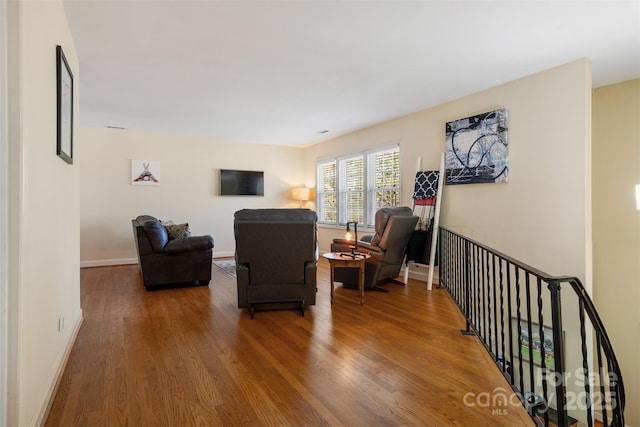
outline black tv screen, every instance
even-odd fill
[[[224,196],[235,195],[241,195],[264,196],[264,172],[260,171],[250,171],[238,170],[220,169],[220,195]]]

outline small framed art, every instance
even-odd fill
[[[535,365],[541,366],[543,352],[545,359],[545,366],[550,369],[554,369],[556,356],[553,344],[553,329],[547,326],[540,327],[537,323],[531,322],[531,330],[530,332],[527,320],[521,320],[519,326],[519,337],[518,341],[520,349],[519,350],[523,360],[528,361],[532,360]],[[517,324],[517,319],[513,319]],[[531,340],[531,349],[530,347]]]
[[[160,185],[160,161],[136,160],[131,160],[131,185],[156,186]]]

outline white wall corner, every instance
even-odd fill
[[[6,23],[6,1],[2,0],[0,4],[0,58],[0,169],[0,221],[0,305],[1,309],[0,324],[0,425],[4,425],[7,421],[7,361],[8,343],[7,326],[8,320],[7,307],[8,279],[9,275],[8,270],[8,212],[9,190],[8,183],[9,179],[8,168],[8,146],[7,113],[8,109],[7,100],[7,47],[6,42],[8,34]]]
[[[61,360],[55,373],[54,379],[51,384],[45,400],[39,412],[36,425],[42,426],[45,424],[65,370],[72,350],[77,338],[80,329],[83,322],[82,310],[80,310],[77,317],[74,322],[74,326],[69,340],[67,344]]]

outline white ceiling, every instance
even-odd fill
[[[87,126],[114,126],[140,131],[202,136],[218,140],[290,145],[308,145],[476,92],[584,57],[592,58],[594,87],[640,77],[640,1],[543,1],[539,0],[481,1],[359,1],[301,0],[281,1],[205,0],[197,1],[175,0],[66,0],[64,4],[80,62],[80,124]]]

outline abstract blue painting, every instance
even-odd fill
[[[507,182],[508,166],[507,110],[503,108],[446,123],[445,174],[445,184],[467,184]]]

